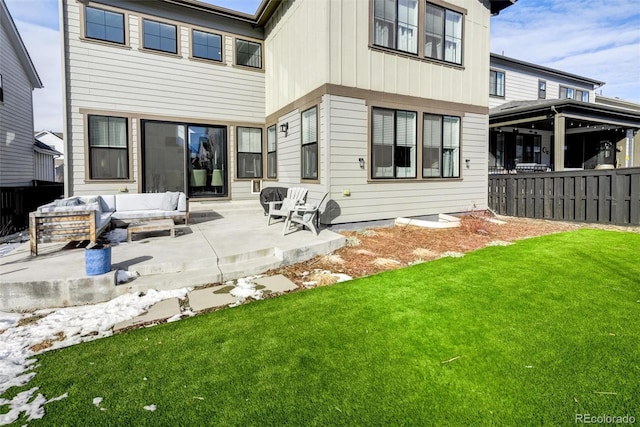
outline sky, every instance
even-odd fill
[[[491,51],[516,59],[607,82],[601,89],[603,96],[623,98],[640,104],[640,10],[637,6],[637,0],[518,0],[518,2],[491,19]],[[58,9],[58,0],[5,0],[6,3],[45,87],[34,91],[34,130],[62,131],[62,80]],[[257,10],[260,0],[209,0],[205,2],[252,14]]]

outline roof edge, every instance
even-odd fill
[[[547,73],[572,79],[581,81],[588,84],[598,87],[605,85],[606,83],[601,81],[582,76],[543,66],[516,59],[499,54],[491,52],[490,55],[490,59],[494,59],[528,67]]]

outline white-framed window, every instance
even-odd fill
[[[417,143],[417,113],[413,111],[396,110],[374,107],[372,111],[371,133],[372,137],[371,156],[371,177],[375,179],[406,178],[416,178],[416,171],[417,155],[416,151]]]
[[[505,73],[502,71],[490,70],[490,96],[502,97],[506,96],[505,95]]]
[[[261,54],[262,50],[262,46],[260,43],[241,39],[236,39],[235,62],[238,65],[261,69],[262,67],[262,58]]]
[[[143,47],[147,49],[177,54],[177,29],[175,25],[173,25],[148,19],[143,19]]]
[[[193,29],[192,32],[192,56],[196,58],[212,60],[213,61],[222,62],[223,58],[222,35],[211,33]]]
[[[262,153],[262,129],[258,128],[244,127],[237,127],[237,176],[239,179],[248,178],[262,178],[262,164],[263,160]]]
[[[301,178],[309,180],[318,180],[318,134],[317,111],[317,106],[315,106],[301,113]]]
[[[267,178],[272,179],[277,178],[277,136],[276,125],[273,125],[267,128]]]
[[[425,57],[462,65],[462,36],[463,14],[431,3],[426,3],[425,47],[424,53]]]
[[[89,173],[89,179],[129,179],[128,148],[128,118],[118,117],[94,115],[88,115],[88,122]]]
[[[374,0],[374,30],[373,41],[374,45],[416,54],[418,53],[418,0]]]
[[[124,14],[116,12],[101,9],[89,6],[85,6],[85,38],[104,41],[125,45],[125,35]]]

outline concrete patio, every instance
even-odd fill
[[[171,238],[166,231],[135,234],[134,242],[112,245],[112,272],[96,276],[88,276],[85,271],[84,248],[55,243],[39,245],[39,256],[30,256],[28,241],[0,259],[0,310],[11,311],[85,304],[106,301],[124,293],[154,289],[173,289],[217,283],[262,273],[270,269],[306,260],[318,255],[330,253],[344,245],[345,237],[323,228],[317,236],[306,230],[293,231],[283,237],[283,221],[267,226],[267,219],[257,201],[245,202],[203,202],[190,204],[191,217],[188,225],[176,225],[176,238]],[[116,269],[138,272],[139,276],[126,283],[116,285]]]

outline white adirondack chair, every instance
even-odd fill
[[[269,202],[268,225],[271,225],[271,217],[280,217],[287,218],[292,210],[296,206],[305,202],[308,190],[302,187],[292,187],[287,190],[287,195],[283,201],[275,201]]]
[[[325,193],[321,200],[317,203],[302,205],[298,205],[294,207],[286,218],[283,233],[284,236],[290,229],[292,223],[301,225],[307,227],[317,235],[318,235],[317,223],[318,213],[320,207],[324,201],[328,194],[329,193]]]

